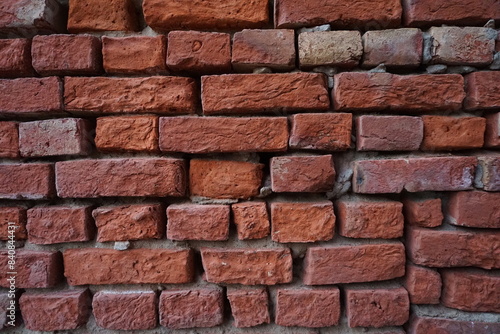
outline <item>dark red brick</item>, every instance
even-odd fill
[[[14,240],[23,240],[27,239],[26,222],[27,222],[26,211],[26,207],[0,207],[0,240],[9,240],[12,235],[12,231],[14,234]]]
[[[485,147],[500,148],[500,112],[486,115],[486,122],[485,143]]]
[[[186,204],[172,204],[167,209],[167,238],[174,240],[199,240],[222,241],[227,240],[229,236],[230,208],[229,205],[208,205]]]
[[[448,223],[459,226],[463,226],[477,228],[500,228],[500,192],[469,191],[467,192],[459,192],[451,194],[448,203],[447,217]]]
[[[500,96],[497,92],[497,84],[500,79],[500,72],[496,71],[485,71],[483,72],[475,72],[465,76],[465,87],[467,95],[464,104],[465,109],[470,110],[478,110],[495,109],[500,107]]]
[[[99,0],[79,0],[69,2],[68,26],[68,30],[73,33],[100,31],[133,31],[138,29],[137,15],[132,0],[110,0],[103,3]]]
[[[405,198],[403,201],[404,214],[406,222],[409,224],[422,227],[436,227],[441,225],[443,221],[444,216],[443,218],[441,199],[438,198],[434,199],[421,199]]]
[[[18,124],[17,122],[1,121],[0,124],[0,158],[15,158],[19,157],[19,137]]]
[[[0,164],[0,198],[7,199],[46,199],[55,196],[54,177],[54,168],[53,164],[47,163],[32,163],[30,164]]]
[[[0,77],[8,78],[25,77],[34,75],[34,71],[32,67],[31,54],[31,40],[22,38],[15,39],[4,39],[0,40]]]

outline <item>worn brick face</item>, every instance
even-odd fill
[[[0,40],[0,77],[11,78],[33,76],[34,72],[31,63],[31,41],[28,39],[16,38],[18,39],[6,39]]]
[[[74,33],[98,31],[133,31],[137,29],[137,17],[131,0],[110,0],[103,3],[98,0],[80,0],[78,1],[71,1],[69,5],[68,23],[67,27],[70,32]]]
[[[465,77],[465,84],[467,96],[464,102],[464,106],[466,110],[491,109],[500,108],[500,97],[496,92],[496,84],[500,79],[500,72],[492,71],[485,71],[483,72],[477,72],[469,74]]]
[[[26,208],[22,207],[0,207],[0,240],[8,240],[11,235],[10,231],[14,230],[14,238],[17,240],[22,240],[27,239],[26,223],[27,221],[26,212]]]
[[[6,121],[4,122],[0,122],[0,158],[17,158],[19,155],[19,143],[18,122],[10,122]]]
[[[496,192],[472,191],[466,192],[458,192],[451,194],[448,202],[447,215],[447,221],[451,224],[461,226],[480,228],[500,228],[500,208],[498,204],[500,201],[500,193]]]
[[[408,224],[414,225],[422,227],[436,227],[441,225],[443,221],[442,203],[441,199],[437,198],[433,199],[420,199],[406,198],[403,200],[404,210],[404,215],[405,219]]]
[[[408,264],[406,270],[404,284],[405,287],[408,292],[410,300],[412,304],[439,304],[440,300],[442,284],[441,276],[438,271],[429,268]]]
[[[265,202],[242,202],[231,205],[231,209],[234,223],[236,227],[238,235],[238,239],[243,240],[264,238],[270,234],[270,222]]]
[[[227,293],[227,297],[230,303],[232,314],[235,321],[234,326],[240,328],[251,327],[263,324],[270,323],[268,296],[266,289],[228,289]]]
[[[54,178],[54,168],[53,164],[47,163],[32,163],[30,164],[0,164],[0,198],[7,199],[44,199],[51,198],[55,195]]]
[[[424,126],[424,135],[422,145],[422,150],[454,150],[480,148],[484,145],[484,136],[486,124],[486,119],[479,117],[462,117],[458,118],[446,116],[429,116],[427,115],[422,117]]]
[[[485,142],[485,146],[487,147],[500,148],[500,113],[498,112],[492,114],[486,115],[486,123]]]

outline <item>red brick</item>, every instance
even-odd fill
[[[92,143],[91,126],[90,122],[84,119],[76,118],[63,118],[20,123],[19,126],[19,143],[21,156],[26,157],[39,157],[69,155],[88,155],[92,149]]]
[[[332,202],[328,201],[306,203],[308,202],[298,203],[276,202],[271,204],[272,233],[272,240],[276,242],[311,242],[331,240],[334,236],[335,220],[335,216]]]
[[[0,77],[8,78],[25,77],[34,75],[34,71],[31,64],[31,40],[22,38],[18,38],[16,39],[4,39],[0,40]]]
[[[235,249],[213,248],[201,248],[201,254],[204,271],[204,279],[212,283],[240,284],[249,285],[272,285],[292,282],[292,259],[290,250],[287,248],[271,248],[259,249],[251,248]]]
[[[485,147],[497,148],[500,148],[500,112],[495,113],[484,116],[486,117]]]
[[[496,19],[500,18],[500,4],[494,0],[473,1],[451,0],[403,0],[404,16],[405,24],[411,26],[421,26],[425,27],[433,25],[439,25],[443,24],[454,25],[480,25],[485,24],[488,20],[492,18]]]
[[[275,3],[275,26],[279,27],[294,28],[304,26],[312,26],[330,23],[335,27],[349,28],[360,27],[369,27],[376,22],[378,26],[381,26],[385,28],[399,25],[401,21],[402,8],[400,2],[395,0],[361,0],[354,3],[348,0],[313,0],[306,3],[295,0],[277,0]]]
[[[132,0],[109,0],[104,3],[99,0],[79,0],[77,1],[71,1],[69,5],[68,24],[68,30],[73,33],[96,31],[135,31],[138,27],[137,16]]]
[[[291,148],[334,151],[346,150],[350,148],[351,144],[352,118],[352,114],[344,113],[328,113],[326,114],[314,113],[308,114],[296,114],[291,116],[291,131],[289,143]]]
[[[19,144],[18,123],[14,122],[0,121],[0,158],[15,158],[19,157]]]
[[[154,116],[122,116],[120,117],[103,117],[97,118],[95,141],[96,146],[99,151],[104,152],[158,152],[158,117]]]
[[[284,74],[232,74],[217,76],[208,76],[202,77],[202,97],[203,111],[204,115],[225,114],[262,113],[281,111],[291,112],[312,111],[326,111],[330,106],[325,75],[318,73],[286,73]]]
[[[257,326],[258,325],[270,323],[269,307],[268,302],[268,295],[266,289],[262,288],[250,289],[242,289],[228,288],[227,293],[227,297],[230,303],[231,310],[234,320],[234,326],[240,328]]]
[[[103,328],[115,330],[144,330],[156,328],[158,322],[158,318],[156,310],[158,299],[154,291],[131,292],[125,291],[99,291],[94,295],[92,303],[93,312],[97,325]]]
[[[35,207],[27,211],[27,217],[28,221],[27,225],[28,235],[28,239],[30,243],[43,245],[70,242],[79,242],[88,241],[92,239],[94,235],[94,228],[91,216],[91,206],[49,206],[47,207]]]
[[[200,196],[209,198],[228,199],[246,199],[258,195],[263,176],[263,169],[264,165],[255,163],[234,161],[212,160],[204,160],[192,159],[190,163],[189,175],[190,189],[191,196]]]
[[[0,90],[2,93],[0,96],[0,115],[15,116],[41,116],[46,117],[53,114],[57,115],[62,114],[62,87],[60,79],[56,77],[50,77],[46,78],[25,78],[10,80],[6,80],[0,79]]]
[[[321,156],[280,156],[271,158],[270,167],[272,190],[275,192],[326,192],[332,190],[335,182],[335,172],[333,159],[332,155],[325,155]]]
[[[403,201],[404,214],[406,222],[409,224],[422,227],[436,227],[441,225],[443,221],[442,204],[441,199],[437,198],[433,199],[421,199],[405,198]]]
[[[15,263],[12,268],[8,263],[8,250],[0,251],[0,270],[0,286],[7,288],[9,287],[9,281],[6,280],[10,277],[9,273],[13,268],[16,273],[15,286],[17,289],[36,288],[47,288],[56,286],[61,281],[63,269],[62,267],[61,254],[55,251],[41,251],[21,250],[17,249],[15,256]]]
[[[268,7],[268,0],[259,0],[248,2],[243,2],[236,0],[216,0],[208,3],[203,0],[194,0],[190,2],[180,2],[173,0],[145,0],[143,3],[143,10],[146,23],[152,28],[156,30],[190,29],[199,30],[237,30],[245,28],[255,28],[264,26],[269,20]],[[165,8],[170,9],[165,12]]]
[[[71,290],[52,292],[39,293],[35,292],[26,292],[20,298],[20,306],[24,322],[27,329],[38,331],[47,331],[68,330],[75,329],[82,326],[87,322],[91,312],[91,297],[89,291],[79,289],[77,290]]]
[[[230,205],[218,205],[176,204],[167,207],[167,217],[168,221],[167,228],[167,238],[174,240],[198,240],[221,241],[229,239]]]
[[[409,318],[410,308],[410,302],[407,291],[403,288],[383,289],[365,289],[347,288],[345,292],[347,301],[346,310],[349,327],[373,327],[378,328],[388,326],[400,326],[407,322]]]
[[[92,198],[122,196],[133,196],[166,197],[164,196],[182,197],[185,193],[186,184],[185,165],[184,160],[171,158],[125,158],[121,159],[79,160],[56,162],[56,184],[59,197]]]
[[[54,177],[54,171],[53,164],[47,163],[32,163],[30,164],[0,164],[0,198],[7,199],[46,199],[55,196]]]
[[[140,240],[147,239],[159,239],[163,237],[165,233],[166,220],[163,208],[161,204],[139,204],[135,205],[105,206],[93,210],[92,215],[98,230],[97,238],[97,242],[116,241]]]
[[[409,264],[406,268],[406,273],[404,281],[404,285],[409,295],[410,300],[412,304],[439,304],[440,300],[442,284],[441,276],[437,271],[427,268]]]
[[[500,331],[500,323],[493,322],[463,321],[451,319],[425,317],[413,316],[411,319],[406,334],[455,334],[459,333],[490,334]]]
[[[239,240],[258,239],[267,237],[270,233],[270,222],[265,202],[243,202],[230,205],[233,217],[233,221],[236,226]]]
[[[320,327],[326,327],[338,325],[340,318],[340,290],[336,287],[325,289],[278,289],[276,295],[276,323],[281,326]]]
[[[500,108],[500,96],[497,91],[497,84],[500,80],[500,72],[496,71],[485,71],[483,72],[475,72],[465,76],[465,87],[467,95],[464,104],[465,109],[469,110],[488,109]]]
[[[500,228],[500,192],[469,191],[465,192],[459,192],[451,194],[448,203],[448,211],[447,213],[448,223],[459,226],[462,226],[478,228]]]
[[[454,150],[478,148],[482,147],[484,143],[484,136],[486,124],[486,120],[481,117],[458,117],[460,118],[445,116],[423,116],[424,130],[424,136],[422,144],[422,150]]]
[[[477,188],[481,188],[486,191],[500,191],[500,156],[494,153],[493,154],[481,156],[478,156],[478,168],[475,181]]]
[[[166,54],[166,40],[165,36],[161,35],[152,37],[148,36],[114,37],[102,36],[102,47],[103,65],[104,69],[107,73],[118,74],[160,74],[166,72],[166,66],[165,62]]]
[[[273,152],[286,151],[288,139],[288,126],[286,117],[241,117],[237,118],[229,117],[184,117],[160,117],[160,150],[168,152],[203,153],[244,152]],[[192,136],[195,132],[198,136]]]
[[[33,61],[33,66],[39,75],[43,76],[56,75],[89,75],[98,74],[102,71],[101,50],[101,42],[98,37],[87,35],[40,35],[33,38],[31,53]]]
[[[196,31],[173,31],[168,34],[168,39],[167,58],[166,63],[169,69],[175,72],[183,72],[192,73],[197,75],[218,73],[231,72],[231,36],[226,33],[200,32]]]
[[[356,145],[358,151],[414,151],[418,150],[423,138],[423,123],[421,117],[399,116],[378,116],[364,115],[356,118]]]
[[[462,102],[465,96],[464,90],[463,77],[457,74],[431,75],[396,75],[388,73],[346,72],[344,73],[336,74],[334,78],[335,82],[332,94],[335,110],[346,111],[366,111],[413,112],[456,111],[462,108]]]
[[[408,251],[408,255],[412,262],[419,265],[430,267],[465,267],[472,266],[487,269],[496,268],[500,268],[500,250],[494,249],[493,245],[497,245],[500,241],[500,235],[495,232],[486,232],[468,231],[455,229],[449,230],[438,230],[419,228],[409,228],[406,234],[406,247]]]
[[[193,260],[193,255],[190,249],[136,249],[121,251],[110,249],[83,248],[79,249],[68,249],[64,251],[64,273],[69,285],[77,285],[126,284],[172,284],[192,282],[194,273]]]
[[[387,239],[403,237],[404,219],[402,211],[403,206],[400,202],[390,201],[365,201],[361,199],[359,200],[341,200],[336,202],[339,228],[339,234],[345,237],[354,238],[378,238]]]
[[[176,329],[200,327],[214,327],[222,324],[224,312],[223,298],[222,290],[218,288],[205,288],[201,289],[162,291],[159,304],[160,324],[163,326],[172,329]]]
[[[267,67],[279,71],[285,71],[295,69],[295,34],[293,30],[278,29],[272,30],[246,30],[235,33],[233,37],[232,54],[232,65],[235,70],[245,72],[250,72],[254,69],[260,67]]]
[[[323,285],[343,283],[381,281],[403,276],[405,271],[405,249],[402,243],[385,243],[383,244],[376,244],[324,247],[312,247],[308,248],[305,258],[303,283],[307,285]]]
[[[14,231],[14,240],[23,240],[27,239],[26,222],[26,209],[23,207],[0,207],[0,240],[9,240],[9,236],[12,235],[8,232]],[[9,226],[14,226],[14,228],[9,228]]]
[[[65,107],[67,111],[95,114],[95,113],[110,114],[137,113],[178,114],[194,113],[196,105],[196,90],[194,78],[159,76],[152,77],[122,78],[98,77],[66,77],[64,86],[65,92]]]
[[[363,66],[368,67],[375,67],[381,64],[391,68],[414,68],[419,66],[422,60],[423,38],[421,30],[413,28],[404,28],[400,29],[372,30],[366,32],[363,36],[364,53]]]

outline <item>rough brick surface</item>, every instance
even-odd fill
[[[211,205],[181,204],[177,205],[173,204],[167,208],[167,217],[168,221],[167,228],[167,238],[174,240],[201,240],[220,241],[227,240],[229,236],[230,206],[226,205]]]
[[[93,198],[115,196],[139,196],[160,197],[169,196],[180,197],[185,194],[186,182],[185,164],[183,160],[171,158],[127,158],[123,159],[75,160],[56,163],[57,192],[59,197]]]
[[[404,284],[405,287],[408,292],[410,300],[412,304],[439,304],[441,295],[442,281],[440,274],[436,271],[429,268],[408,264],[406,270]]]
[[[243,240],[264,238],[270,234],[270,222],[265,202],[256,202],[242,202],[231,205],[231,209],[234,223],[237,229],[238,239]]]
[[[485,147],[500,148],[500,112],[495,113],[484,116],[486,117]]]
[[[299,203],[276,202],[271,204],[272,233],[272,240],[278,242],[309,242],[324,241],[332,239],[334,234],[335,220],[333,205],[330,201],[321,201],[323,202]]]
[[[500,157],[494,153],[490,155],[478,156],[478,170],[476,174],[475,186],[478,188],[481,188],[486,191],[500,191]]]
[[[448,204],[447,219],[450,224],[461,226],[480,228],[500,228],[500,192],[469,191],[467,192],[459,192],[451,194]]]
[[[270,285],[286,283],[290,283],[292,279],[292,259],[290,250],[286,248],[279,249],[275,248],[257,249],[234,249],[212,248],[202,248],[201,253],[202,261],[205,272],[204,277],[208,282],[215,283],[240,284],[249,285]]]
[[[110,0],[103,3],[99,0],[79,0],[77,1],[70,1],[69,5],[68,24],[68,30],[73,33],[97,31],[133,31],[137,29],[138,23],[134,7],[131,0]]]
[[[11,78],[33,76],[34,72],[31,63],[31,41],[28,39],[17,38],[19,39],[6,39],[0,40],[0,77]]]
[[[30,164],[0,164],[0,198],[7,199],[45,199],[53,197],[55,193],[54,180],[54,169],[53,164],[47,163],[32,163]]]
[[[454,150],[480,148],[484,145],[484,137],[486,121],[483,117],[462,117],[458,118],[446,116],[423,116],[424,130],[424,136],[422,144],[422,150]]]
[[[0,207],[0,240],[9,240],[13,232],[15,240],[22,240],[27,239],[26,222],[27,221],[26,214],[26,209],[23,207]]]
[[[6,122],[0,122],[0,158],[17,158],[19,155],[19,142],[18,123],[14,122],[10,122],[4,121]]]
[[[69,285],[85,285],[90,284],[94,285],[109,284],[142,284],[151,283],[166,284],[189,283],[193,278],[193,255],[190,250],[174,249],[137,249],[121,251],[111,249],[87,248],[69,249],[64,251],[64,274]]]
[[[409,224],[422,227],[436,227],[441,225],[443,221],[443,216],[441,199],[437,198],[433,199],[421,199],[405,198],[403,201],[404,209],[404,213],[405,221]]]
[[[464,102],[464,107],[469,110],[488,109],[500,108],[500,96],[496,92],[496,84],[500,79],[500,72],[490,71],[486,71],[484,72],[477,72],[469,74],[465,77],[465,84],[467,96]]]
[[[263,324],[270,323],[269,307],[268,302],[268,295],[266,290],[262,288],[252,289],[239,289],[231,288],[227,290],[227,297],[230,303],[232,315],[234,319],[234,326],[240,328],[257,326]]]
[[[481,334],[489,334],[494,333],[500,330],[500,324],[493,322],[469,321],[463,321],[451,319],[425,317],[413,316],[410,321],[407,331],[408,334],[443,333],[442,334],[468,333]]]

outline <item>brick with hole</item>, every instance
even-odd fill
[[[56,35],[38,35],[33,38],[31,53],[33,66],[37,73],[43,76],[60,75],[94,75],[99,74],[102,70],[101,41],[97,36],[83,35],[68,35],[58,34]]]
[[[204,279],[211,283],[218,283],[252,285],[271,285],[289,283],[292,281],[292,258],[290,249],[286,248],[239,248],[235,249],[213,248],[201,248],[201,254],[203,267],[205,271],[204,275]]]
[[[470,191],[466,192],[458,192],[450,194],[450,195],[447,207],[447,219],[448,223],[459,226],[478,228],[500,228],[500,192]]]
[[[104,3],[98,0],[80,0],[76,1],[70,1],[67,28],[72,33],[107,31],[135,31],[138,27],[138,18],[132,0],[110,0]]]
[[[0,77],[5,78],[27,77],[34,75],[31,58],[31,39],[17,38],[15,39],[4,39],[0,40]]]
[[[233,204],[231,206],[233,221],[236,226],[239,241],[240,240],[260,239],[267,237],[270,233],[270,221],[265,202],[249,201],[248,202],[244,202]]]
[[[500,148],[500,112],[496,112],[496,113],[485,115],[486,120],[485,143],[485,147],[494,148]]]
[[[13,233],[15,240],[23,240],[27,239],[26,223],[27,221],[26,212],[26,208],[21,206],[7,206],[5,207],[0,207],[0,240],[9,240]]]
[[[486,191],[500,191],[500,156],[494,153],[485,155],[481,156],[478,156],[478,166],[476,174],[475,184],[476,188],[481,188]]]
[[[161,239],[165,234],[166,219],[162,205],[157,203],[150,204],[138,204],[107,206],[103,206],[93,210],[92,215],[95,221],[97,228],[97,242],[117,241]]]
[[[225,73],[231,72],[231,36],[226,33],[205,32],[193,31],[171,31],[168,35],[168,43],[166,64],[171,71],[182,73],[190,73],[195,75]]]
[[[7,0],[2,2],[2,11],[0,14],[0,30],[3,36],[10,36],[15,35],[32,36],[38,34],[49,34],[65,31],[64,7],[57,0],[32,0],[28,1],[22,0]]]
[[[158,300],[155,291],[140,291],[136,292],[128,291],[99,291],[93,296],[92,305],[93,312],[97,325],[102,328],[114,330],[145,330],[155,328],[158,322],[158,317],[156,312]]]
[[[229,238],[230,205],[202,205],[190,204],[176,204],[170,205],[167,209],[167,238],[173,240],[196,240],[223,241]]]
[[[420,199],[418,198],[406,197],[403,201],[403,206],[405,221],[411,225],[423,227],[437,227],[441,225],[444,218],[442,210],[442,203],[440,198],[429,198],[431,199],[424,198]]]
[[[459,117],[459,118],[447,116],[430,116],[426,115],[422,117],[424,128],[424,135],[421,148],[425,151],[454,150],[481,148],[484,143],[484,136],[486,124],[485,118],[479,117]]]
[[[268,298],[268,294],[265,288],[246,288],[242,289],[234,288],[228,288],[227,293],[227,297],[229,301],[233,318],[234,318],[234,326],[239,328],[252,327],[270,323],[270,319]]]
[[[406,272],[403,284],[407,291],[411,302],[411,304],[439,304],[440,300],[442,284],[441,276],[438,271],[429,268],[408,264],[406,267]]]
[[[0,198],[5,199],[28,199],[32,200],[41,199],[48,199],[54,197],[55,193],[54,180],[54,165],[50,163],[33,163],[25,164],[17,163],[15,164],[0,164]]]
[[[276,317],[275,321],[278,325],[290,327],[290,326],[311,327],[326,327],[338,325],[340,320],[340,290],[336,287],[331,288],[313,289],[304,288],[300,289],[296,288],[292,289],[279,289],[276,293]]]
[[[87,322],[91,312],[91,296],[88,289],[79,289],[75,290],[69,290],[53,292],[26,292],[20,298],[19,303],[26,329],[38,331],[48,331],[71,330],[81,327]]]
[[[500,324],[496,322],[489,322],[448,319],[446,318],[430,317],[413,315],[410,320],[407,330],[407,334],[416,334],[437,333],[448,334],[463,333],[486,334],[496,333],[496,332],[500,331]]]
[[[319,202],[275,202],[271,203],[271,211],[272,229],[271,233],[273,241],[282,243],[295,242],[299,242],[303,243],[308,242],[326,241],[332,239],[334,235],[335,223],[335,216],[332,202],[328,201],[321,201]]]
[[[0,121],[0,158],[19,158],[19,138],[18,123],[9,121]]]
[[[500,79],[500,72],[496,71],[483,71],[471,73],[465,76],[465,88],[467,96],[464,102],[464,108],[467,110],[483,110],[496,109],[500,107],[500,97],[497,93],[497,84]]]
[[[198,289],[182,290],[167,290],[162,292],[160,296],[159,305],[160,324],[170,329],[176,329],[202,327],[213,327],[223,324],[223,319],[224,305],[222,288],[199,288]]]

